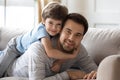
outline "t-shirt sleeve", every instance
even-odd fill
[[[33,32],[33,33],[36,37],[36,39],[40,39],[44,37],[46,37],[50,38],[50,37],[46,30],[44,25],[43,24],[39,24],[38,27],[35,28]]]

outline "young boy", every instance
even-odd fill
[[[28,49],[31,44],[39,40],[40,41],[41,41],[45,49],[47,55],[52,58],[58,59],[62,59],[62,61],[55,61],[55,62],[51,68],[51,70],[56,71],[54,72],[58,72],[59,70],[59,68],[62,62],[64,62],[64,59],[68,59],[76,57],[78,49],[77,51],[75,50],[73,54],[69,54],[65,53],[62,52],[57,50],[58,49],[53,49],[51,44],[50,40],[53,36],[57,36],[60,32],[62,28],[62,22],[64,18],[65,18],[68,13],[68,9],[64,6],[56,2],[52,2],[45,6],[45,7],[42,12],[42,23],[39,24],[39,26],[34,28],[30,31],[24,34],[14,38],[10,40],[5,50],[1,51],[0,58],[0,76],[1,78],[8,67],[10,63],[12,63],[15,59],[21,55]]]

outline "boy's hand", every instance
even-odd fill
[[[60,72],[60,70],[61,66],[64,61],[65,60],[57,60],[55,61],[54,61],[52,66],[51,69],[52,71],[56,73]]]

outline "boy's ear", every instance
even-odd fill
[[[59,33],[63,32],[62,31],[62,29],[61,29]]]

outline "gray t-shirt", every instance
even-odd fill
[[[79,68],[84,71],[89,72],[93,70],[96,70],[97,68],[96,64],[93,61],[88,55],[88,54],[86,50],[82,44],[81,43],[80,51],[76,58],[75,59],[67,60],[67,61],[63,63],[61,68],[60,73],[55,73],[51,71],[51,67],[53,63],[56,60],[52,58],[49,58],[46,54],[43,46],[40,42],[40,41],[37,42],[33,43],[27,51],[19,58],[13,63],[14,64],[10,66],[6,74],[8,75],[6,76],[14,76],[25,77],[29,77],[29,79],[34,80],[69,80],[69,77],[66,71],[72,67],[76,67]],[[56,45],[56,41],[58,40],[52,40],[53,44],[54,42],[54,48]]]

